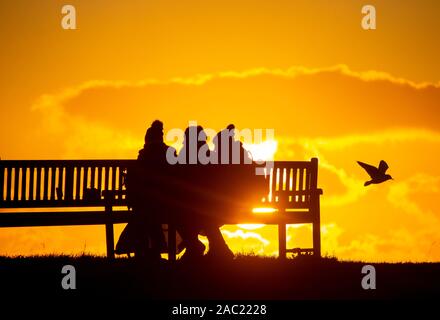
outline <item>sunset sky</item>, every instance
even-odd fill
[[[377,261],[440,261],[440,41],[440,2],[435,0],[331,1],[264,0],[158,1],[17,1],[0,1],[0,159],[134,159],[142,146],[145,131],[154,119],[162,119],[166,130],[186,127],[190,120],[217,131],[232,122],[239,128],[274,128],[277,145],[276,160],[301,160],[319,157],[319,185],[324,191],[321,208],[322,253],[343,259]],[[104,227],[0,228],[0,254],[105,253]],[[224,236],[234,252],[251,252],[271,255],[277,253],[277,235],[275,226],[224,226]],[[357,160],[377,165],[381,159],[387,160],[394,180],[365,188],[363,184],[369,176],[356,164]],[[311,245],[311,233],[308,226],[290,226],[288,236],[289,246]],[[78,30],[61,29],[61,9],[64,4],[75,5]],[[377,11],[377,30],[361,29],[362,5],[373,4]]]

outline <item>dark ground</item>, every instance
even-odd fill
[[[227,262],[203,260],[197,264],[185,262],[151,264],[130,259],[117,259],[111,262],[105,258],[88,256],[72,257],[49,256],[45,257],[11,258],[0,257],[0,282],[2,298],[18,298],[22,299],[75,298],[81,299],[108,298],[119,300],[129,299],[178,300],[238,300],[347,299],[440,299],[440,263],[400,263],[396,264],[380,263],[373,264],[376,269],[376,290],[363,290],[361,286],[362,277],[361,270],[366,263],[354,262],[341,262],[331,258],[315,259],[309,256],[285,260],[247,256],[242,256]],[[63,276],[61,268],[68,263],[76,268],[77,290],[63,290],[61,284]]]

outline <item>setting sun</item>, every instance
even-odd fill
[[[277,149],[278,144],[277,141],[271,140],[267,141],[265,141],[260,143],[252,144],[244,144],[244,147],[251,153],[254,160],[262,160],[267,161],[275,159],[275,156]]]

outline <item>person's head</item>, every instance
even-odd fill
[[[201,142],[206,142],[207,140],[207,136],[202,126],[198,125],[197,127],[197,131],[198,141]]]
[[[234,139],[235,132],[235,128],[234,124],[229,124],[226,128],[216,134],[216,136],[213,141],[215,148],[218,151],[220,151],[220,145],[223,143],[221,142],[223,139],[227,139],[224,141],[228,141],[229,145]]]
[[[207,136],[202,126],[198,125],[199,126],[189,126],[189,127],[185,129],[184,136],[184,143],[187,144],[191,141],[189,140],[194,138],[198,145],[200,143],[205,143],[207,140]]]
[[[163,131],[163,122],[160,121],[160,120],[156,120],[152,122],[151,126],[154,130]]]
[[[147,130],[145,137],[145,143],[163,142],[163,124],[160,120],[155,120]]]

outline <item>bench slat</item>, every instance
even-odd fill
[[[5,199],[4,194],[5,188],[4,190],[5,179],[4,181],[5,168],[1,167],[0,168],[0,199],[3,200]]]
[[[117,190],[116,185],[116,168],[117,167],[113,166],[111,168],[111,190]]]
[[[303,191],[304,189],[304,170],[305,169],[301,168],[299,170],[299,184],[298,191]],[[297,202],[303,202],[303,196],[299,196]]]
[[[36,179],[36,195],[35,200],[39,201],[40,199],[41,201],[41,179],[42,169],[41,167],[37,167],[36,174],[37,172]]]
[[[83,170],[83,175],[82,173],[83,178],[82,191],[82,199],[84,199],[85,198],[86,190],[88,187],[88,178],[90,171],[90,167],[86,166]]]
[[[43,198],[44,200],[48,200],[49,186],[49,167],[44,167],[43,170],[44,177],[43,188]]]
[[[14,227],[51,226],[74,225],[103,225],[109,223],[128,223],[133,216],[133,212],[126,210],[121,211],[112,211],[111,215],[103,211],[60,212],[24,212],[4,213],[0,214],[0,227]],[[238,214],[236,219],[232,218],[227,221],[227,224],[277,224],[282,223],[286,224],[313,223],[315,220],[310,212],[296,212],[295,214],[283,213],[257,215],[249,213]],[[164,224],[169,221],[163,221]]]
[[[75,185],[76,183],[75,190],[75,200],[79,201],[81,199],[80,195],[81,183],[81,171],[82,171],[81,167],[76,166],[75,169],[76,174],[75,177]]]
[[[310,223],[314,223],[314,218],[310,212],[296,212],[293,214],[289,212],[278,212],[280,213],[264,214],[257,214],[245,213],[238,215],[236,219],[232,218],[227,221],[227,224],[281,224],[289,224]]]
[[[119,167],[118,170],[118,190],[122,190],[123,188],[123,177],[122,173],[123,169],[122,171],[123,168]],[[119,197],[121,200],[121,195]]]
[[[72,200],[33,200],[17,201],[1,202],[1,209],[8,209],[17,208],[22,209],[43,208],[56,207],[54,208],[73,207],[105,207],[105,199],[93,200]],[[127,202],[123,199],[116,199],[111,203],[116,206],[127,206]],[[1,217],[2,212],[0,212]]]
[[[50,193],[49,198],[50,200],[54,200],[55,198],[55,192],[56,174],[56,167],[50,167],[50,190],[48,185],[49,193]]]
[[[115,224],[116,223],[125,223],[129,222],[133,214],[133,213],[127,210],[128,211],[113,211],[111,216],[105,212],[94,211],[72,212],[54,212],[22,213],[24,212],[16,213],[4,213],[0,214],[0,227],[23,227],[46,226],[56,226],[79,225],[101,225],[109,223]]]
[[[310,178],[311,174],[309,169],[306,174],[306,183],[305,190],[310,190]],[[309,195],[306,195],[305,200],[307,202],[311,201],[310,200],[310,199]]]
[[[35,200],[34,191],[34,180],[35,168],[31,166],[30,168],[29,166],[29,195],[28,199],[32,201],[33,200]]]
[[[107,166],[104,167],[104,172],[105,186],[104,190],[109,190],[109,167]]]
[[[64,180],[65,168],[63,167],[59,167],[59,170],[58,183],[56,187],[56,199],[58,200],[62,200],[64,195]]]
[[[74,169],[72,165],[65,165],[65,176],[63,179],[63,184],[61,185],[62,191],[63,196],[62,197],[63,200],[71,200],[73,199],[74,189]]]
[[[8,167],[7,169],[6,167],[6,180],[7,178],[6,185],[6,198],[5,196],[6,201],[10,201],[11,199],[11,174],[12,168]]]
[[[103,167],[101,166],[96,170],[98,170],[97,189],[101,192],[103,191],[102,186],[102,175]]]
[[[91,176],[90,187],[92,188],[96,188],[95,183],[96,176],[97,170],[97,168],[96,167],[92,167],[91,170]]]
[[[26,190],[27,182],[26,184],[27,178],[27,167],[22,167],[21,170],[22,171],[21,176],[21,200],[26,200]]]
[[[20,168],[18,167],[19,168],[14,168],[14,180],[13,178],[14,184],[14,201],[18,201],[19,199],[19,176]]]

